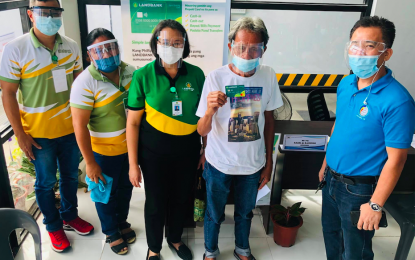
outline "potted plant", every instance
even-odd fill
[[[272,205],[270,210],[271,218],[273,222],[274,226],[274,242],[279,245],[283,247],[290,247],[295,244],[296,237],[299,229],[303,225],[303,220],[301,216],[304,212],[305,208],[300,207],[302,202],[298,202],[291,206],[286,208],[281,205]]]

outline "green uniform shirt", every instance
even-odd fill
[[[53,50],[47,48],[39,42],[32,30],[29,33],[17,38],[6,45],[4,49],[0,64],[0,80],[12,83],[19,83],[18,99],[21,119],[24,131],[35,138],[47,138],[51,139],[61,137],[73,133],[72,119],[69,104],[70,91],[74,78],[74,73],[82,72],[82,60],[80,57],[80,52],[76,42],[64,36],[57,34],[55,44]],[[59,90],[54,84],[53,69],[65,69],[67,86],[65,90]]]
[[[196,131],[199,118],[196,116],[196,112],[202,91],[205,78],[203,71],[198,67],[185,62],[184,61],[176,76],[173,80],[155,60],[135,72],[133,78],[129,92],[128,101],[128,109],[135,110],[145,109],[145,116],[141,125],[140,134],[140,150],[144,149],[157,155],[178,154],[178,150],[187,153],[191,150],[200,148],[200,137]],[[178,97],[182,102],[183,116],[173,116],[173,101],[177,95],[169,90],[171,87],[175,87],[177,91]]]
[[[135,69],[134,67],[122,62],[120,66],[120,80],[117,84],[112,82],[104,76],[96,69],[94,65],[90,65],[87,70],[81,73],[75,81],[72,88],[70,103],[71,107],[75,107],[80,109],[91,110],[90,120],[88,126],[90,131],[92,148],[94,152],[108,156],[114,156],[127,153],[126,136],[126,113],[124,105],[128,96],[128,92],[132,78],[133,73]]]

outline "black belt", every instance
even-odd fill
[[[346,175],[340,174],[336,172],[329,167],[327,166],[328,167],[328,171],[332,176],[334,178],[346,184],[352,185],[357,184],[375,184],[378,182],[379,176],[359,176],[351,177]]]

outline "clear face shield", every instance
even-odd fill
[[[233,41],[231,45],[231,49],[229,58],[229,62],[233,67],[236,71],[244,74],[251,75],[255,73],[255,69],[262,63],[262,59],[264,52],[264,43],[249,43],[235,42]]]
[[[121,62],[119,55],[119,49],[118,44],[116,39],[113,39],[95,44],[87,47],[88,52],[95,66],[98,70],[103,72],[108,73],[112,72],[117,69]]]
[[[182,62],[185,43],[185,36],[176,30],[172,31],[174,32],[161,31],[157,37],[157,53],[159,57],[158,63],[159,61],[160,66],[168,68],[176,67],[179,68],[182,66]]]
[[[345,60],[347,65],[349,69],[353,70],[352,66],[355,61],[359,60],[373,63],[373,60],[378,60],[379,56],[387,50],[386,44],[385,43],[366,40],[361,40],[359,41],[350,41],[346,43],[345,50]]]
[[[62,25],[62,14],[64,10],[65,9],[55,7],[35,6],[31,8],[31,9],[36,26],[37,29],[44,34],[50,36],[55,35],[59,30]]]

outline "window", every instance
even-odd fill
[[[7,21],[7,23],[3,22],[0,25],[0,58],[1,58],[4,46],[9,42],[17,37],[23,35],[23,29],[21,20],[20,11],[19,9],[10,9],[12,10],[8,10],[0,11],[0,21]]]
[[[249,9],[241,13],[232,12],[231,19],[231,25],[238,19],[242,17],[260,17],[264,22],[267,28],[270,38],[263,60],[263,64],[270,66],[279,74],[348,74],[349,70],[346,66],[344,60],[344,47],[349,38],[349,34],[350,30],[354,24],[360,17],[361,13],[351,12],[329,12],[307,11],[267,10],[253,10]]]

